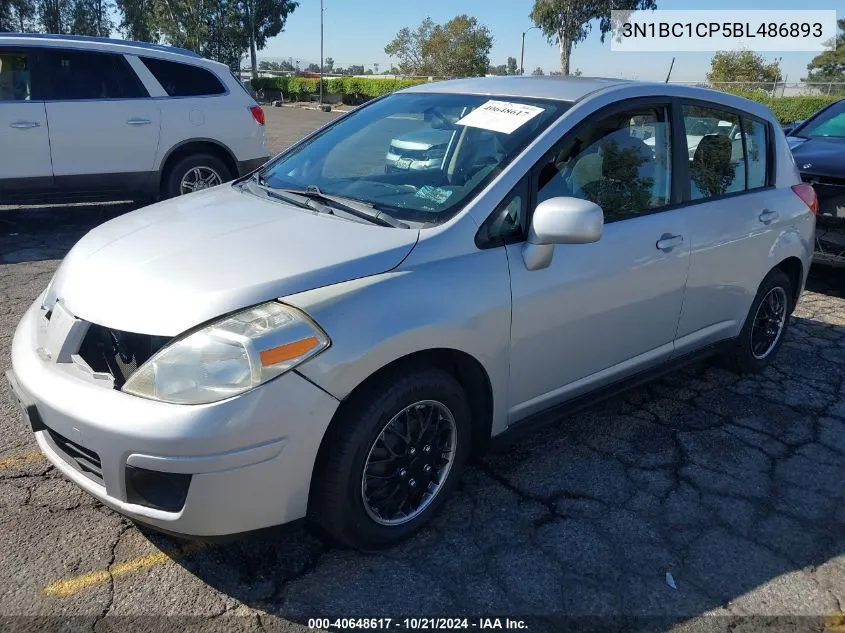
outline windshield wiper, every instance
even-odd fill
[[[305,190],[294,189],[280,189],[276,190],[292,195],[301,196],[313,200],[323,200],[329,202],[338,208],[354,216],[371,221],[382,226],[397,228],[411,228],[406,224],[388,215],[371,204],[352,198],[323,193],[316,185],[309,185]]]
[[[280,191],[266,186],[259,173],[246,182],[260,189],[265,195],[298,207],[332,215],[335,213],[327,206],[307,196],[300,195],[293,191],[288,191],[284,190]]]

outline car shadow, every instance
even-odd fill
[[[263,626],[335,617],[505,616],[530,618],[530,630],[666,630],[676,624],[691,630],[735,631],[771,626],[776,630],[818,630],[845,605],[845,487],[845,407],[841,374],[845,364],[845,305],[815,293],[828,282],[814,277],[807,297],[796,312],[777,361],[760,376],[740,376],[711,361],[696,364],[534,433],[502,452],[487,455],[466,470],[460,488],[429,527],[404,544],[374,555],[331,546],[311,530],[253,537],[214,546],[176,561],[209,585],[260,612]],[[169,539],[149,533],[149,538],[165,550],[176,546]]]
[[[91,204],[85,203],[0,207],[0,265],[39,261],[62,259],[80,238],[97,225],[139,207],[136,202],[120,202]]]

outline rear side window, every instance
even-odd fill
[[[47,98],[51,100],[76,100],[145,98],[149,96],[135,73],[122,55],[70,50],[51,49],[43,53],[44,68],[49,78],[49,82]]]
[[[208,70],[192,65],[152,58],[140,57],[141,60],[159,82],[170,97],[206,96],[224,94],[226,89],[217,77]]]
[[[32,78],[29,55],[23,52],[0,51],[0,101],[26,101],[34,98],[32,94]]]
[[[742,122],[743,132],[745,136],[748,174],[748,189],[767,186],[767,158],[768,154],[767,145],[766,125],[761,122],[743,117]]]
[[[739,117],[732,113],[715,108],[692,105],[684,105],[683,110],[689,166],[691,200],[699,200],[745,190],[745,164],[742,134]]]

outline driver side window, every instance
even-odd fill
[[[671,197],[671,139],[667,109],[660,106],[628,110],[588,121],[576,130],[575,136],[556,148],[540,168],[537,186],[537,203],[555,197],[573,197],[590,200],[603,208],[605,222],[627,219],[669,204]]]

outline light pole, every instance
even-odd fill
[[[323,4],[323,0],[320,0],[320,67],[319,80],[320,84],[319,97],[319,102],[321,109],[323,102],[323,70],[324,66],[323,53],[323,15],[324,11]]]
[[[522,41],[520,61],[520,75],[524,74],[524,68],[523,64],[524,60],[524,50],[525,36],[528,31],[541,28],[537,26],[533,26],[528,29],[522,33]]]

